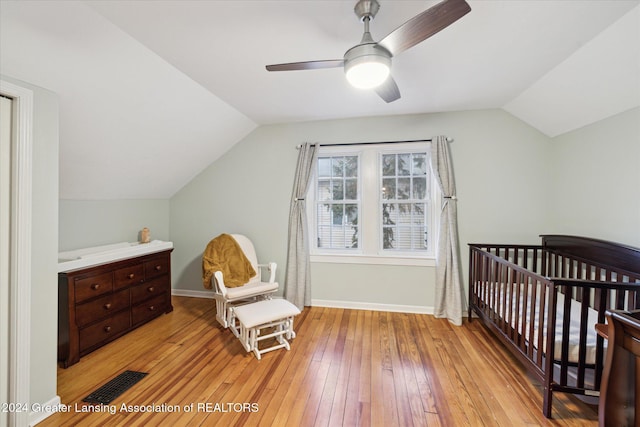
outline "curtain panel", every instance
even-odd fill
[[[288,243],[285,279],[284,297],[300,309],[311,304],[311,291],[309,245],[306,215],[306,209],[305,198],[316,163],[318,148],[317,144],[306,143],[299,147],[298,158],[292,193],[289,218]]]
[[[436,286],[434,312],[435,317],[446,318],[455,325],[462,325],[462,314],[464,310],[464,295],[461,271],[459,243],[457,221],[457,203],[455,183],[448,141],[445,136],[432,137],[431,150],[431,166],[443,195],[442,211],[441,212],[437,253],[436,276]]]

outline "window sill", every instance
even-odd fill
[[[436,262],[435,258],[401,257],[382,256],[360,255],[351,254],[349,255],[322,255],[316,254],[310,256],[310,261],[313,263],[324,263],[347,264],[363,264],[386,265],[416,266],[427,267],[436,267]]]

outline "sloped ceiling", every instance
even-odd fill
[[[552,137],[614,115],[638,106],[640,99],[640,6],[632,10],[577,50],[539,79],[533,83],[519,95],[503,106],[505,110],[522,119]]]
[[[263,68],[266,64],[322,59],[337,59],[361,39],[362,25],[352,11],[356,0],[313,1],[93,1],[81,2],[0,0],[0,73],[56,91],[60,100],[60,198],[77,199],[168,198],[260,124],[308,120],[498,108],[506,110],[552,137],[640,105],[640,1],[547,0],[519,1],[469,1],[473,11],[437,35],[394,58],[392,72],[403,98],[387,105],[373,93],[349,87],[341,69],[269,73]],[[421,11],[434,5],[435,1],[380,1],[381,9],[372,24],[372,36],[378,40]]]

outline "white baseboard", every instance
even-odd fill
[[[434,314],[434,308],[429,306],[416,306],[404,305],[386,304],[363,302],[312,299],[312,306],[335,308],[352,309],[392,312],[414,313],[421,314]],[[172,295],[179,296],[201,298],[213,299],[213,292],[207,291],[202,291],[178,289],[172,289]]]
[[[386,304],[362,302],[327,300],[312,299],[312,306],[335,308],[366,310],[392,312],[414,313],[421,314],[434,314],[434,308],[426,306],[414,306],[404,305]]]
[[[62,405],[60,397],[56,395],[55,397],[46,402],[42,404],[32,404],[31,407],[32,410],[29,415],[29,426],[34,426],[55,413],[61,411],[58,408],[62,406],[66,407],[66,405]]]
[[[172,289],[171,294],[177,296],[192,297],[199,298],[214,299],[214,293],[211,291],[200,291],[192,290],[176,289]]]

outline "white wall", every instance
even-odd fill
[[[138,241],[138,233],[144,226],[150,229],[152,239],[169,240],[169,199],[136,199],[134,200],[59,200],[59,227],[60,231],[59,250],[63,251],[120,242],[131,242]]]
[[[176,249],[173,255],[173,287],[183,290],[203,291],[201,280],[201,254],[209,240],[223,232],[240,232],[252,237],[261,261],[276,261],[279,265],[278,281],[283,284],[286,253],[288,211],[297,156],[296,145],[305,142],[346,142],[418,139],[443,134],[455,139],[451,146],[458,188],[460,231],[463,261],[466,275],[467,243],[481,240],[493,242],[538,242],[538,234],[549,231],[549,211],[541,207],[547,202],[549,139],[503,110],[478,111],[335,120],[262,126],[233,147],[228,153],[205,170],[171,199],[170,230]],[[433,268],[328,264],[313,263],[312,268],[312,298],[323,300],[428,307],[433,306]]]
[[[57,352],[57,264],[58,228],[58,97],[50,91],[4,76],[0,77],[5,80],[33,91],[33,96],[32,185],[32,237],[31,282],[30,391],[30,403],[45,403],[56,398]]]
[[[554,230],[559,233],[583,235],[624,243],[640,247],[640,108],[636,108],[555,138],[552,143],[553,177],[552,198]]]

